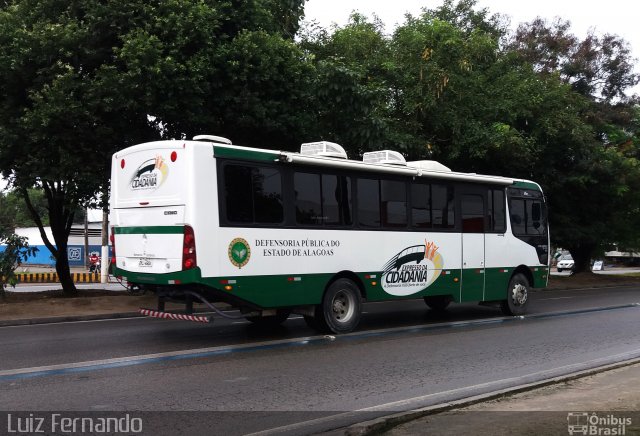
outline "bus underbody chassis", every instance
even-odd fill
[[[156,310],[145,308],[138,310],[142,315],[157,318],[190,321],[208,323],[213,323],[214,319],[210,314],[212,312],[223,318],[232,319],[245,319],[255,324],[267,326],[279,325],[287,319],[290,314],[295,313],[305,316],[313,316],[313,306],[304,306],[292,308],[265,309],[248,303],[239,299],[231,297],[225,293],[213,291],[209,288],[196,289],[179,287],[166,287],[141,285],[141,290],[154,292],[158,299]],[[166,311],[166,303],[184,304],[184,313],[178,313],[174,310]],[[199,311],[194,311],[194,303],[204,305],[206,309]],[[234,308],[240,311],[239,315],[229,313]],[[197,315],[201,312],[205,315]]]
[[[158,297],[158,310],[140,309],[142,315],[160,318],[212,323],[214,319],[208,314],[212,312],[223,318],[232,319],[245,319],[257,325],[267,327],[280,325],[293,313],[303,316],[308,326],[322,333],[347,333],[353,331],[359,323],[362,312],[363,296],[362,289],[350,278],[338,278],[329,283],[320,304],[290,307],[270,308],[265,309],[220,291],[205,287],[167,286],[154,286],[144,285],[143,289],[153,291]],[[528,308],[530,282],[524,274],[517,273],[512,276],[507,289],[506,300],[480,303],[486,305],[494,305],[499,304],[505,315],[516,316],[524,314]],[[449,294],[423,297],[428,307],[435,311],[444,311],[453,300]],[[185,305],[184,314],[167,312],[165,305],[168,301]],[[194,303],[202,303],[208,310],[206,315],[194,314]],[[213,303],[224,303],[239,310],[240,314],[231,314],[227,307],[217,306]]]

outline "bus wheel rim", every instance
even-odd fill
[[[344,323],[349,321],[352,317],[355,309],[355,302],[354,298],[352,294],[342,290],[337,293],[333,299],[332,304],[332,315],[334,319],[338,322]]]
[[[528,296],[528,292],[526,286],[525,286],[521,284],[516,284],[513,289],[512,292],[512,296],[513,302],[517,305],[523,305],[526,303]]]

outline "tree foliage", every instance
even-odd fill
[[[402,151],[408,159],[436,159],[457,170],[539,180],[548,196],[553,242],[571,250],[580,268],[585,268],[590,257],[613,241],[628,247],[640,247],[638,142],[639,104],[624,93],[638,81],[627,43],[618,36],[589,34],[583,40],[572,34],[569,22],[534,20],[510,35],[505,17],[476,6],[475,0],[445,0],[440,6],[410,17],[389,35],[379,20],[353,14],[347,26],[331,28],[299,27],[305,0],[169,0],[101,2],[97,0],[11,0],[0,6],[0,170],[25,200],[34,221],[41,227],[46,223],[30,188],[37,187],[43,193],[54,240],[45,242],[56,258],[58,271],[67,291],[73,292],[66,265],[66,243],[75,212],[108,188],[110,154],[127,146],[159,138],[183,138],[206,132],[227,136],[240,145],[295,150],[304,141],[324,139],[342,143],[353,159],[370,150],[388,148]]]
[[[15,287],[17,280],[15,273],[15,269],[22,263],[37,252],[37,248],[30,247],[28,243],[27,238],[13,234],[3,233],[0,230],[0,245],[3,249],[0,253],[0,299],[4,299],[5,295],[5,290],[7,285]]]
[[[446,1],[438,8],[425,10],[417,17],[410,16],[389,36],[385,35],[379,23],[354,14],[349,24],[330,33],[316,30],[302,45],[315,56],[319,72],[327,65],[343,73],[327,82],[327,88],[318,88],[318,96],[329,95],[332,111],[321,121],[333,138],[343,138],[356,154],[372,148],[390,148],[401,151],[410,159],[436,159],[457,170],[494,174],[536,180],[542,184],[548,199],[553,242],[572,251],[579,269],[587,269],[590,258],[614,242],[637,246],[640,234],[638,207],[638,108],[636,100],[626,98],[625,91],[638,82],[627,43],[618,36],[589,34],[582,40],[571,34],[569,22],[559,21],[550,24],[540,19],[521,25],[513,35],[509,34],[504,17],[490,14],[487,9],[477,9],[473,0]],[[364,134],[375,139],[369,143],[361,139]]]
[[[239,143],[247,145],[261,136],[269,146],[299,133],[299,119],[290,115],[302,107],[306,88],[298,85],[307,78],[300,54],[293,41],[304,2],[291,0],[216,1],[206,2],[184,0],[100,2],[96,0],[60,1],[13,0],[5,2],[0,9],[0,109],[0,171],[22,195],[46,245],[56,259],[56,268],[66,293],[76,293],[69,272],[66,247],[75,209],[90,204],[99,192],[106,202],[111,153],[130,145],[162,137],[182,137],[209,131],[239,137]],[[53,240],[49,240],[43,229],[45,223],[31,198],[29,188],[41,188],[46,198]]]
[[[26,207],[23,199],[17,191],[0,192],[0,234],[4,234],[13,233],[15,228],[24,227],[34,227],[35,223]],[[43,224],[48,225],[47,203],[42,191],[33,189],[29,193],[30,197],[39,215],[43,217]]]
[[[574,90],[586,96],[607,101],[626,98],[625,90],[638,83],[640,76],[634,72],[634,66],[630,48],[627,42],[618,36],[610,34],[596,35],[592,29],[582,41],[571,33],[570,22],[559,18],[551,23],[538,17],[531,22],[521,24],[509,42],[509,49],[516,51],[535,67],[536,71],[543,74],[558,74],[563,82],[571,84]]]

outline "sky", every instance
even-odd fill
[[[591,28],[598,34],[609,33],[619,35],[630,44],[636,67],[636,73],[640,73],[640,30],[638,26],[638,10],[633,6],[636,1],[622,0],[538,0],[534,1],[514,0],[479,0],[477,4],[478,8],[487,8],[492,13],[499,13],[510,18],[512,30],[516,28],[519,23],[528,22],[539,16],[550,21],[557,17],[570,21],[572,32],[579,37],[584,37]],[[436,8],[442,4],[442,0],[308,0],[305,7],[305,21],[316,21],[323,27],[330,27],[333,23],[341,26],[347,23],[349,15],[354,10],[370,18],[374,12],[385,24],[385,31],[390,34],[395,27],[403,22],[405,13],[418,15],[422,8]],[[640,94],[640,86],[636,86],[630,93]]]

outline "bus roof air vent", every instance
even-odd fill
[[[428,171],[451,172],[451,169],[440,163],[436,161],[432,160],[422,160],[418,161],[411,161],[406,163],[410,167]]]
[[[195,141],[205,141],[219,143],[230,145],[232,145],[232,141],[226,138],[218,136],[210,135],[198,135],[193,137],[194,142]]]
[[[318,141],[320,142],[305,143],[301,144],[300,155],[314,156],[331,157],[336,158],[347,159],[348,157],[346,152],[343,147],[338,144],[330,142],[324,141]]]
[[[363,154],[363,162],[367,163],[382,164],[389,164],[406,166],[407,164],[405,159],[402,154],[396,151],[388,150],[381,150],[379,151],[367,152]]]

